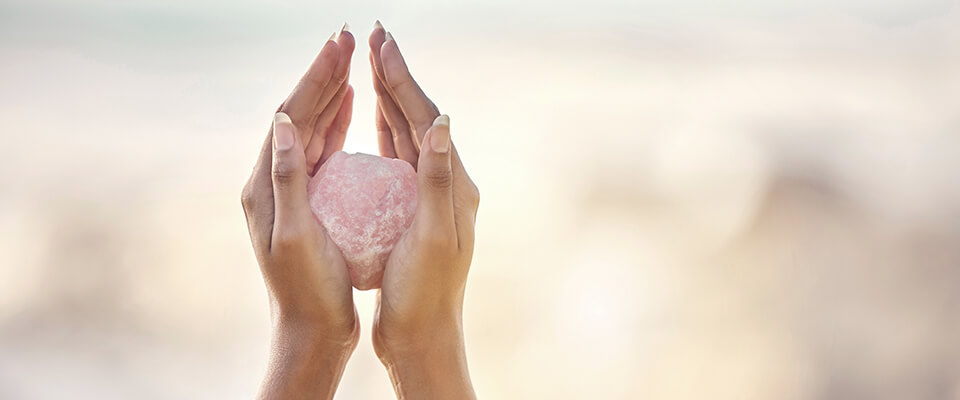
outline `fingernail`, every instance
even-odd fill
[[[350,27],[348,23],[346,21],[339,32],[340,33],[342,34],[344,32],[350,32]]]
[[[382,24],[379,20],[376,20],[374,27],[374,30],[378,29],[385,30],[385,29]]]
[[[391,33],[390,32],[386,32],[385,37],[385,42],[394,41],[394,39]]]
[[[282,112],[275,113],[273,133],[276,150],[287,150],[293,147],[294,141],[292,122],[288,115]]]
[[[435,120],[433,124],[434,127],[444,127],[444,129],[433,129],[431,134],[430,143],[432,149],[438,153],[445,153],[449,150],[450,146],[449,123],[450,125],[449,116],[445,115],[440,115]]]
[[[334,32],[328,39],[328,41],[334,41],[337,36],[340,33],[338,32]]]

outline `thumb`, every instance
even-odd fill
[[[416,215],[420,218],[426,218],[423,222],[436,234],[441,234],[445,236],[454,235],[455,230],[453,210],[453,179],[451,165],[451,153],[450,124],[448,115],[441,115],[434,120],[433,124],[426,132],[419,157],[417,170],[418,182],[418,202]]]
[[[306,194],[307,178],[305,158],[302,143],[289,116],[281,111],[274,115],[273,138],[273,153],[272,174],[275,216],[274,230],[295,223],[303,213],[309,207]]]

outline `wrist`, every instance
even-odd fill
[[[342,354],[347,359],[359,342],[359,322],[355,312],[351,318],[326,318],[281,312],[273,313],[273,333],[274,343],[290,343],[308,350],[323,352],[327,354]]]
[[[386,368],[399,399],[420,398],[460,398],[467,399],[475,397],[469,375],[461,324],[440,324],[428,325],[431,329],[423,329],[405,333],[401,335],[385,336],[383,331],[378,329],[374,333],[374,345],[376,353]]]
[[[300,307],[282,306],[278,301],[271,301],[271,317],[273,328],[273,335],[293,338],[300,343],[313,346],[338,347],[355,347],[359,339],[359,328],[358,318],[355,307],[352,312],[334,311],[324,311],[322,307]]]
[[[378,313],[374,322],[372,337],[375,352],[382,363],[387,364],[397,358],[409,358],[438,347],[449,349],[455,349],[463,346],[462,321],[461,313],[457,307],[448,307],[439,312],[435,309],[413,315],[404,315],[400,317],[393,313]]]
[[[418,357],[422,357],[434,351],[460,350],[464,346],[463,341],[462,330],[459,326],[443,325],[433,325],[425,329],[420,329],[408,331],[386,330],[376,326],[373,335],[374,349],[382,363],[388,364],[396,360],[414,360]]]
[[[271,355],[266,378],[261,388],[259,399],[284,399],[309,394],[313,397],[323,399],[331,399],[338,385],[347,361],[355,348],[358,334],[350,338],[329,335],[321,329],[303,320],[294,320],[276,319],[272,336]]]

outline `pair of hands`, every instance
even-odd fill
[[[352,114],[353,88],[348,84],[349,68],[356,41],[346,26],[326,43],[295,89],[279,108],[250,179],[243,190],[242,201],[255,253],[268,290],[273,326],[272,352],[267,376],[261,388],[260,398],[332,398],[347,360],[359,341],[359,320],[353,301],[351,283],[342,254],[310,212],[306,191],[307,181],[334,152],[341,150]],[[378,299],[372,337],[375,351],[386,367],[399,398],[470,398],[474,396],[467,369],[462,332],[462,300],[474,242],[474,226],[479,196],[477,188],[469,178],[450,139],[449,118],[439,112],[412,77],[393,37],[378,22],[369,38],[374,87],[377,94],[376,122],[380,155],[405,160],[416,168],[418,179],[418,205],[412,226],[404,233],[388,259]]]

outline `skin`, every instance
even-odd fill
[[[269,399],[332,398],[347,360],[355,348],[359,338],[359,321],[353,301],[351,284],[344,259],[310,211],[306,193],[307,176],[330,155],[341,148],[351,116],[353,91],[347,82],[350,58],[355,45],[353,36],[344,30],[335,40],[328,41],[296,87],[279,108],[251,176],[242,193],[242,201],[253,246],[267,288],[273,328],[270,362],[258,398]]]
[[[374,86],[377,93],[377,123],[380,151],[383,156],[394,156],[409,162],[416,168],[418,177],[418,207],[411,227],[401,238],[388,259],[378,301],[372,334],[375,351],[387,369],[398,397],[404,399],[439,398],[475,399],[467,367],[462,326],[462,309],[465,286],[474,246],[474,227],[479,199],[478,189],[469,177],[451,140],[449,118],[441,115],[411,75],[396,42],[378,23],[369,39],[371,63],[374,71]]]
[[[359,325],[349,275],[342,255],[312,215],[307,200],[306,181],[333,152],[341,150],[351,116],[353,92],[347,81],[355,38],[343,29],[335,39],[327,42],[293,92],[279,108],[242,199],[253,246],[264,278],[270,302],[273,328],[272,349],[268,369],[258,397],[264,399],[331,398],[359,338]],[[381,155],[405,160],[416,168],[418,179],[418,204],[414,222],[401,238],[388,260],[374,318],[372,338],[376,353],[386,367],[399,399],[475,398],[467,367],[462,326],[462,306],[467,275],[472,257],[479,192],[466,173],[450,137],[450,124],[414,81],[396,43],[378,22],[369,39],[377,100],[377,130]]]

